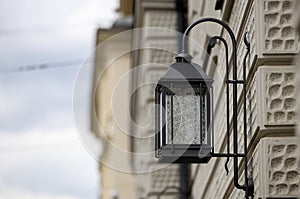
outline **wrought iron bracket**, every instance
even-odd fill
[[[245,83],[244,80],[226,80],[226,83],[229,84],[244,84]]]
[[[247,114],[246,93],[247,95],[246,86],[246,65],[247,59],[250,53],[250,44],[247,39],[247,33],[245,33],[244,38],[244,42],[246,46],[247,50],[243,62],[243,79],[238,81],[237,76],[237,45],[236,38],[231,28],[227,24],[222,21],[218,19],[212,18],[203,18],[192,23],[185,31],[183,35],[182,40],[181,46],[182,48],[181,53],[186,53],[186,37],[189,33],[196,25],[207,22],[212,22],[221,25],[229,34],[232,44],[232,78],[230,81],[229,76],[228,45],[225,39],[219,36],[212,37],[209,42],[207,47],[209,55],[212,49],[216,45],[216,40],[220,40],[224,44],[226,53],[226,79],[225,81],[226,85],[227,117],[227,153],[218,153],[212,152],[212,157],[226,157],[227,159],[225,166],[227,173],[229,172],[228,167],[229,158],[233,158],[234,179],[233,180],[236,188],[241,189],[245,191],[245,198],[248,199],[254,195],[254,185],[253,178],[248,177],[248,163],[247,126]],[[242,154],[238,153],[238,103],[237,88],[238,84],[243,85],[243,121],[244,151]],[[230,130],[229,95],[229,86],[232,86],[232,119],[233,129],[232,127],[233,135],[233,153],[230,152]],[[238,158],[243,158],[244,170],[244,184],[239,184],[239,176],[238,172],[239,168],[238,163]],[[205,59],[205,63],[207,63],[207,59]]]

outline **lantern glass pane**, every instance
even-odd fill
[[[207,144],[207,131],[208,127],[207,112],[207,98],[204,94],[202,95],[199,93],[196,94],[193,88],[184,88],[181,92],[180,89],[173,89],[173,116],[172,113],[172,94],[166,96],[167,121],[166,122],[167,127],[166,129],[168,133],[167,144]],[[173,136],[172,133],[172,115],[173,117]]]
[[[201,112],[200,117],[200,126],[202,134],[202,143],[204,144],[208,144],[208,134],[209,116],[208,97],[205,93],[205,95],[201,95],[201,99],[200,108]]]

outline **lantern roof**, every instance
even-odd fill
[[[210,84],[214,81],[203,71],[202,67],[197,64],[191,62],[192,57],[189,55],[185,53],[181,53],[176,56],[176,63],[174,63],[170,66],[165,74],[160,80],[162,82],[167,82],[172,81],[179,82],[177,81],[198,82],[206,82]]]

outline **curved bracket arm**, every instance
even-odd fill
[[[232,30],[227,24],[220,20],[215,18],[205,18],[198,20],[193,23],[189,26],[187,28],[183,34],[181,44],[182,49],[181,52],[186,52],[186,37],[189,33],[196,25],[206,22],[213,22],[218,24],[225,28],[229,34],[232,42],[232,51],[233,65],[236,66],[237,64],[236,48],[237,44],[235,36]],[[235,78],[234,76],[233,78]]]
[[[248,33],[247,31],[244,35],[244,43],[246,46],[247,52],[244,57],[243,64],[243,77],[244,81],[243,88],[243,95],[244,111],[243,116],[244,114],[244,151],[245,155],[244,162],[244,174],[246,181],[245,180],[246,190],[245,188],[246,193],[246,197],[248,196],[252,196],[253,198],[254,190],[254,185],[253,180],[252,178],[248,178],[248,171],[247,166],[248,168],[247,151],[248,151],[247,146],[247,102],[247,94],[246,77],[247,76],[246,72],[247,58],[250,58],[250,43],[247,38]]]

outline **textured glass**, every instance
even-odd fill
[[[205,112],[206,108],[205,102],[201,102],[202,106],[199,105],[201,100],[199,94],[197,95],[192,92],[190,93],[177,93],[173,97],[173,144],[200,144],[200,128],[205,129],[206,127],[206,122],[203,121],[201,126],[201,119],[207,121],[205,118]],[[171,115],[172,117],[171,110],[171,95],[167,95],[166,99],[167,107],[166,105],[167,112],[166,116],[167,120],[168,144],[172,144],[172,130]],[[202,136],[202,141],[206,140],[206,136]],[[205,109],[201,112],[200,109]],[[206,131],[201,132],[207,132]]]

